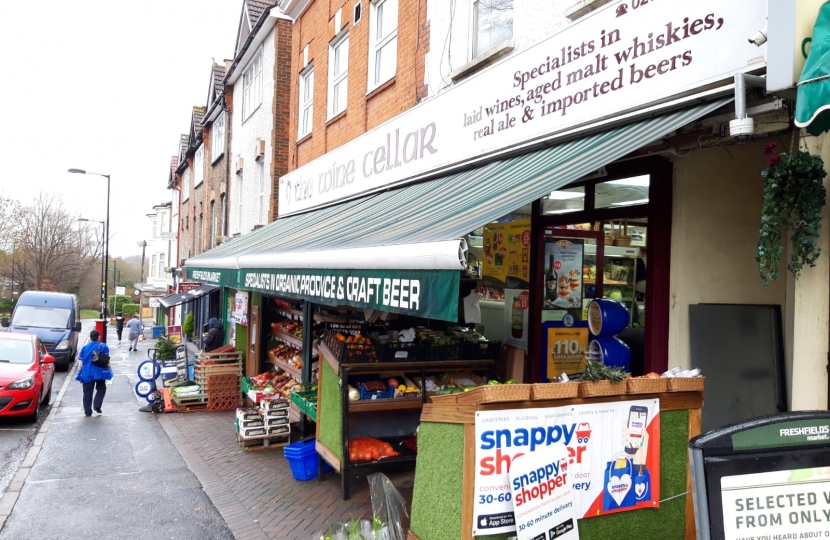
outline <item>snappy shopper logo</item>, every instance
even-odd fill
[[[509,477],[513,466],[527,457],[550,454],[554,448],[561,448],[564,455],[553,472],[560,475],[567,473],[567,486],[573,490],[575,516],[582,518],[640,508],[653,508],[659,506],[659,400],[641,400],[637,401],[568,406],[555,408],[496,411],[480,411],[476,413],[476,475],[475,480],[474,535],[497,534],[517,530],[516,516],[520,503],[542,496],[542,487],[537,492],[521,493],[521,502]],[[545,497],[550,491],[550,486],[546,484]]]

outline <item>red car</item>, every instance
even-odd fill
[[[54,359],[48,352],[37,336],[28,334],[5,332],[0,334],[0,417],[5,416],[23,417],[28,421],[36,423],[40,404],[49,404],[54,373]]]

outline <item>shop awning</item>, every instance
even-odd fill
[[[816,136],[830,129],[830,3],[825,3],[820,9],[815,26],[810,50],[798,84],[795,117],[796,126],[804,128],[812,135]]]
[[[187,261],[187,266],[202,269],[370,269],[459,270],[463,268],[464,235],[550,193],[619,158],[666,135],[728,103],[730,99],[722,99],[568,142],[546,149],[485,165],[480,167],[307,213],[279,219],[269,225]],[[239,275],[240,286],[245,289],[244,276]]]
[[[185,292],[173,294],[159,299],[160,304],[166,311],[172,307],[186,303],[207,295],[219,289],[219,287],[214,285],[205,284]]]

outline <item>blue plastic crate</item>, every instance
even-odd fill
[[[152,329],[152,339],[158,339],[163,333],[164,326],[153,326]]]
[[[308,438],[284,447],[284,454],[289,463],[294,478],[299,481],[308,481],[318,477],[319,469],[319,456],[316,451],[315,446],[316,438]],[[325,464],[324,473],[332,472],[335,470],[326,463]]]

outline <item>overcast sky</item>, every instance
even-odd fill
[[[89,219],[103,220],[106,214],[106,180],[99,177],[66,173],[70,167],[112,175],[110,255],[127,256],[141,253],[136,244],[151,232],[151,222],[146,216],[154,205],[171,200],[166,184],[171,156],[177,153],[179,135],[188,131],[192,106],[206,104],[212,59],[231,58],[243,0],[145,0],[139,3],[122,0],[0,0],[0,50],[3,54],[3,74],[0,95],[3,111],[0,133],[0,194],[27,203],[41,191],[60,196],[68,211]]]

